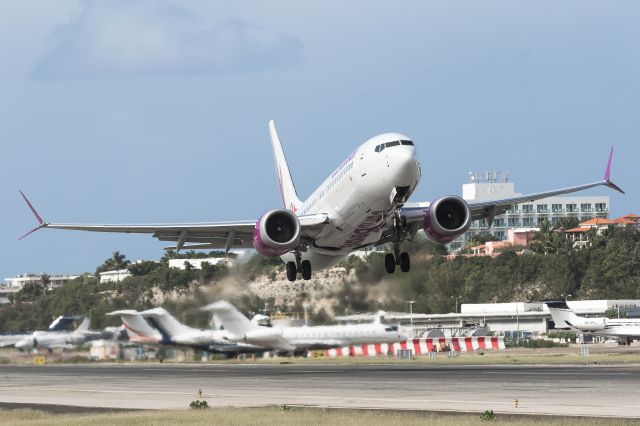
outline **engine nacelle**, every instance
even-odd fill
[[[298,218],[292,211],[285,209],[277,209],[266,212],[256,223],[253,234],[253,246],[262,255],[268,257],[273,257],[282,255],[292,250],[299,244],[300,238],[300,223]]]
[[[426,212],[423,225],[426,235],[433,241],[444,244],[450,242],[469,229],[471,222],[471,215],[470,210],[467,204],[462,198],[455,196],[448,196],[437,199],[431,203]]]
[[[604,330],[606,323],[606,319],[602,317],[591,318],[585,317],[576,317],[571,323],[574,327],[582,331],[586,332],[590,332]]]

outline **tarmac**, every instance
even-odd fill
[[[477,412],[489,410],[499,413],[612,417],[640,417],[640,366],[458,366],[395,364],[388,365],[250,364],[79,364],[34,366],[18,365],[0,365],[0,403],[42,404],[129,409],[186,409],[194,399],[206,399],[210,406],[236,406],[295,405],[345,408]]]

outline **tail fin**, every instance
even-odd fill
[[[173,340],[184,334],[188,333],[194,330],[194,329],[179,322],[179,321],[163,308],[155,308],[139,313],[144,317],[146,317],[157,327],[161,334]]]
[[[62,331],[68,331],[73,321],[78,318],[71,316],[66,316],[62,315],[58,317],[49,325],[48,330],[53,332]]]
[[[238,337],[246,336],[246,333],[260,327],[253,323],[245,316],[241,313],[230,303],[226,301],[220,301],[201,308],[204,310],[211,311],[216,318],[218,323],[224,327],[229,332]]]
[[[302,204],[297,195],[286,159],[284,152],[282,148],[275,124],[275,123],[272,119],[269,123],[269,129],[273,150],[277,176],[278,177],[281,199],[283,207],[295,212],[299,209],[300,205]]]
[[[579,318],[567,304],[565,300],[555,300],[553,301],[544,301],[548,308],[555,324],[555,327],[559,329],[567,329],[574,328],[575,324],[579,324]]]
[[[90,323],[90,319],[88,317],[84,317],[83,321],[80,324],[77,328],[76,331],[87,331],[89,328]]]
[[[127,332],[131,341],[136,342],[156,342],[160,341],[162,337],[158,331],[151,327],[143,317],[136,310],[122,310],[112,312],[106,315],[119,315]]]

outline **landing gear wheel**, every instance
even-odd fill
[[[311,265],[309,260],[305,260],[301,262],[301,269],[302,277],[305,281],[310,279],[312,274],[312,270]]]
[[[385,255],[385,268],[386,272],[390,274],[395,272],[395,268],[396,264],[395,258],[393,254],[389,253]]]
[[[286,267],[286,271],[287,279],[292,282],[296,280],[297,276],[297,270],[295,262],[287,262]]]
[[[402,252],[399,257],[400,268],[402,272],[408,272],[410,269],[410,257],[408,253],[406,252]]]

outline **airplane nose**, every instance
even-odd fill
[[[420,171],[418,165],[416,150],[413,146],[405,146],[397,148],[390,159],[396,172],[396,182],[403,184],[401,185],[412,186],[419,179]]]

